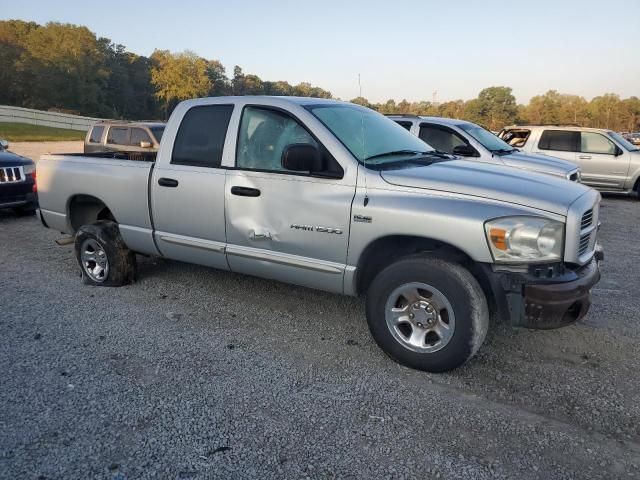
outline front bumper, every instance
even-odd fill
[[[590,290],[600,279],[599,263],[603,258],[602,250],[598,249],[592,260],[587,264],[575,270],[568,269],[562,265],[552,265],[531,267],[528,273],[501,272],[495,271],[489,266],[486,270],[498,315],[512,325],[538,329],[550,329],[562,327],[578,321],[586,315],[590,306]]]
[[[0,208],[5,208],[31,206],[37,206],[37,193],[33,192],[33,188],[34,182],[29,176],[27,181],[14,183],[4,183],[0,184]]]

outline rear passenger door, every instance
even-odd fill
[[[235,169],[229,170],[225,189],[226,197],[227,258],[232,271],[260,276],[325,290],[342,292],[349,235],[351,204],[356,188],[345,179],[343,169],[307,128],[288,112],[268,107],[247,105],[243,108],[238,135]],[[309,144],[319,148],[325,158],[328,178],[312,176],[307,173],[285,170],[281,163],[282,153],[286,147],[295,144]]]
[[[234,105],[215,104],[191,107],[184,115],[173,140],[169,136],[166,140],[167,145],[173,144],[172,151],[161,150],[151,181],[151,201],[156,243],[162,254],[169,258],[228,270],[224,251],[226,243],[224,193],[226,170],[220,167],[227,137],[229,123]]]
[[[577,153],[580,140],[580,133],[577,131],[571,131],[547,129],[542,131],[537,147],[533,149],[533,153],[539,153],[564,159],[577,164]]]

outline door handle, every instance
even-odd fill
[[[233,195],[249,197],[258,197],[261,193],[259,189],[252,188],[248,187],[234,186],[230,188]]]
[[[593,158],[589,155],[579,155],[578,158],[581,159],[590,159]]]
[[[177,180],[169,178],[160,178],[158,181],[158,185],[165,187],[177,187],[179,183]]]

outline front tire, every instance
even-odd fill
[[[424,256],[415,256],[397,261],[380,272],[372,282],[367,293],[366,307],[367,319],[371,333],[378,344],[390,357],[402,364],[412,368],[436,373],[451,370],[463,364],[473,357],[484,341],[488,329],[489,313],[486,297],[477,281],[469,271],[460,265],[446,260]]]
[[[115,222],[103,220],[89,225],[82,225],[76,233],[75,242],[75,253],[82,272],[83,283],[96,286],[120,286],[128,284],[135,280],[136,266],[135,254],[127,248],[120,235],[118,226]]]

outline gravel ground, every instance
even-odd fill
[[[31,159],[37,162],[42,155],[50,153],[82,153],[84,144],[83,141],[49,141],[47,142],[11,142],[9,150],[17,154]]]
[[[0,212],[0,477],[8,479],[127,478],[441,478],[445,479],[526,478],[561,479],[640,478],[640,271],[637,267],[640,203],[634,199],[610,197],[603,202],[601,239],[607,255],[591,312],[582,322],[556,331],[531,331],[494,324],[476,359],[450,374],[432,375],[400,367],[377,349],[366,328],[362,301],[176,262],[140,258],[140,280],[132,286],[114,289],[82,286],[71,246],[59,247],[52,241],[60,236],[41,227],[35,218],[20,218]]]

